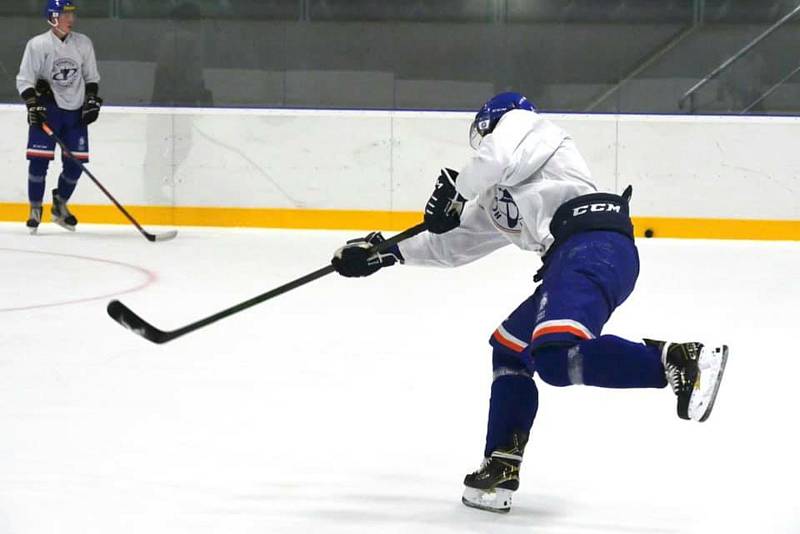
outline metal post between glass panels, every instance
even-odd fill
[[[693,7],[693,22],[695,25],[703,23],[704,19],[705,11],[705,0],[694,0]]]
[[[683,109],[687,100],[690,100],[690,114],[696,111],[694,97],[696,92],[721,73],[726,70],[732,65],[749,52],[770,35],[800,12],[800,3],[795,8],[733,55],[709,73],[681,96],[678,102],[678,108]]]

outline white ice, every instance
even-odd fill
[[[540,382],[540,405],[512,513],[503,517],[460,505],[461,479],[481,461],[491,374],[489,334],[532,290],[538,258],[509,247],[469,266],[453,270],[396,267],[366,279],[348,280],[332,275],[167,344],[154,346],[106,317],[106,302],[117,297],[160,328],[175,329],[326,265],[335,247],[358,232],[203,229],[182,228],[174,241],[150,244],[130,227],[81,225],[74,235],[45,223],[39,236],[29,236],[21,224],[1,224],[0,237],[0,534],[284,533],[643,533],[800,533],[800,483],[798,307],[800,300],[800,243],[655,240],[639,241],[643,269],[635,294],[614,315],[605,331],[626,337],[719,341],[730,344],[731,356],[713,415],[703,425],[677,419],[673,395],[667,390],[606,390],[584,387],[557,389]]]

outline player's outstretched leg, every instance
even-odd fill
[[[659,348],[668,382],[678,398],[677,411],[680,418],[702,422],[710,417],[719,388],[728,356],[728,349],[726,345],[711,347],[698,342],[674,343],[646,339],[644,343]]]
[[[53,202],[51,210],[52,216],[52,221],[57,224],[70,231],[74,231],[78,221],[76,217],[70,212],[67,206],[67,202],[60,197],[58,193],[58,189],[53,189],[52,194]]]
[[[519,474],[525,446],[528,440],[528,434],[514,433],[510,444],[492,451],[489,457],[484,459],[478,470],[466,476],[464,480],[465,489],[461,501],[468,506],[494,512],[503,513],[510,511],[513,492],[519,488]]]
[[[31,204],[30,208],[29,217],[26,224],[31,234],[36,234],[40,223],[42,218],[42,205],[40,204],[37,205]]]

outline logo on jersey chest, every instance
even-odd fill
[[[54,83],[61,87],[70,87],[78,80],[79,67],[78,63],[74,60],[70,58],[59,58],[54,61],[51,73],[51,77]]]
[[[522,217],[520,215],[518,207],[508,190],[497,186],[495,193],[495,198],[492,204],[490,212],[491,217],[496,226],[503,230],[511,232],[521,232]]]

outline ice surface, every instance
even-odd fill
[[[105,315],[107,300],[117,297],[157,327],[172,330],[324,266],[336,246],[361,232],[183,229],[175,241],[149,244],[131,227],[81,225],[74,235],[46,223],[34,237],[21,224],[0,224],[0,534],[10,533],[421,533],[795,533],[800,532],[798,394],[797,306],[800,301],[800,243],[651,240],[639,242],[643,270],[635,294],[614,316],[605,331],[630,338],[722,341],[731,346],[731,354],[713,416],[703,425],[679,420],[669,391],[613,391],[582,387],[559,389],[540,383],[540,406],[511,514],[500,516],[465,508],[460,502],[462,476],[480,464],[491,373],[488,338],[498,323],[532,291],[537,256],[508,247],[476,263],[454,270],[396,267],[366,279],[346,280],[334,274],[165,345],[156,346],[121,328]]]

